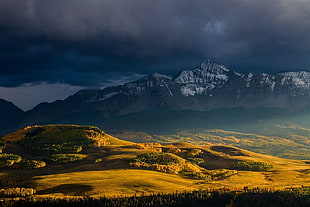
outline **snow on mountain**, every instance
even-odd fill
[[[215,107],[219,102],[224,103],[221,106],[230,104],[246,106],[264,106],[267,100],[269,106],[276,106],[280,100],[290,102],[290,97],[303,95],[303,98],[310,99],[310,72],[288,72],[275,74],[259,73],[238,73],[227,68],[223,65],[218,64],[211,59],[207,59],[197,67],[191,70],[185,70],[181,72],[175,77],[173,77],[158,73],[151,74],[133,82],[127,83],[122,86],[112,87],[98,92],[93,91],[92,102],[97,101],[104,101],[121,96],[132,97],[130,96],[141,97],[139,100],[144,96],[155,100],[159,103],[169,104],[174,108],[171,104],[179,105],[186,108],[190,109],[191,106],[185,106],[184,103],[180,103],[181,99],[193,97],[204,97],[203,101],[200,105],[206,107],[202,110]]]
[[[83,90],[69,97],[63,101],[58,101],[48,104],[40,104],[31,111],[27,112],[27,117],[23,123],[48,123],[64,117],[62,120],[67,120],[67,118],[73,116],[75,121],[79,117],[84,120],[86,114],[95,114],[99,120],[103,117],[105,118],[161,108],[177,111],[185,110],[198,111],[207,111],[215,109],[240,107],[251,108],[261,107],[268,108],[276,108],[288,110],[297,110],[310,106],[310,72],[290,72],[274,74],[260,73],[238,73],[229,69],[208,59],[192,70],[187,70],[180,72],[177,76],[173,77],[162,74],[156,73],[146,76],[138,80],[123,85],[110,87],[100,90]],[[93,120],[93,116],[88,119]]]
[[[251,82],[254,75],[252,73],[248,73],[250,74],[247,74],[246,81],[246,86],[248,89],[251,85]],[[244,76],[243,74],[242,79]]]
[[[297,87],[305,88],[309,88],[310,86],[310,73],[308,72],[303,71],[299,72],[291,72],[281,73],[278,75],[282,76],[281,85],[288,85],[292,84]]]
[[[171,80],[173,77],[171,76],[166,75],[158,73],[154,73],[151,75],[155,78],[162,78]]]
[[[129,96],[140,96],[155,97],[158,102],[170,105],[170,107],[175,108],[172,103],[183,108],[190,109],[191,107],[179,102],[187,97],[204,97],[204,102],[200,103],[194,101],[201,110],[205,110],[216,107],[216,105],[225,107],[229,103],[235,106],[241,105],[244,106],[276,106],[279,101],[291,103],[290,97],[302,95],[310,98],[310,83],[310,72],[290,72],[275,74],[271,74],[263,73],[259,74],[251,73],[239,73],[230,70],[223,65],[218,64],[211,59],[207,59],[197,67],[191,70],[185,70],[181,72],[175,77],[168,76],[163,74],[155,73],[130,83],[125,84],[120,91],[111,94],[121,94]],[[114,96],[105,95],[102,100],[113,97]],[[187,103],[191,103],[192,100]]]
[[[230,70],[228,70],[225,66],[217,64],[213,60],[207,59],[198,67],[193,70],[186,70],[181,72],[173,81],[181,86],[181,91],[182,95],[187,96],[191,96],[200,95],[207,91],[217,87],[218,86],[224,84],[228,81],[229,77]]]
[[[154,73],[150,75],[142,78],[136,81],[128,83],[125,84],[122,90],[122,93],[129,95],[140,95],[146,92],[155,88],[160,88],[169,91],[169,94],[172,95],[170,90],[168,86],[172,84],[172,77],[158,73]]]
[[[191,84],[196,83],[203,84],[201,83],[212,84],[216,84],[219,82],[223,82],[227,81],[228,77],[227,75],[229,71],[225,66],[216,64],[214,61],[208,59],[202,63],[199,67],[193,70],[186,70],[181,72],[174,80],[177,83],[182,84],[186,84],[190,83]]]

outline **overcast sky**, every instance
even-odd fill
[[[146,74],[157,72],[175,75],[179,70],[190,69],[196,66],[207,57],[212,57],[218,62],[236,71],[272,72],[283,71],[310,70],[310,0],[304,0],[132,0],[0,0],[0,97],[12,101],[25,110],[29,109],[39,102],[65,98],[81,88],[100,88],[111,85],[120,84],[126,81],[134,80]],[[30,91],[36,91],[31,101],[26,98]]]

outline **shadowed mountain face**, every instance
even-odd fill
[[[34,124],[59,123],[93,124],[100,125],[107,121],[121,116],[150,111],[161,111],[159,110],[180,112],[184,111],[209,112],[213,110],[225,109],[242,108],[249,110],[257,108],[264,108],[275,109],[280,111],[293,112],[306,108],[310,105],[310,72],[292,72],[273,74],[268,74],[264,73],[260,74],[246,73],[242,74],[231,70],[208,59],[195,69],[182,71],[176,77],[172,77],[165,75],[156,73],[142,78],[136,81],[119,86],[111,87],[100,90],[83,90],[69,97],[63,101],[58,101],[51,103],[44,103],[40,104],[32,110],[26,113],[26,117],[20,126]]]
[[[24,114],[24,112],[12,103],[2,99],[0,99],[0,116],[1,128],[2,128],[4,133],[7,132],[6,129],[13,128],[15,128],[20,121],[22,117]],[[1,129],[0,131],[0,136],[1,134]]]

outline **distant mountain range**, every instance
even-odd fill
[[[241,108],[245,111],[256,110],[260,108],[287,113],[290,113],[305,109],[310,106],[310,72],[289,72],[273,74],[261,73],[257,74],[251,73],[239,73],[228,69],[224,66],[217,63],[210,59],[207,59],[196,68],[180,72],[177,76],[173,77],[157,73],[152,74],[133,82],[127,83],[123,85],[106,88],[102,90],[82,90],[62,101],[56,101],[52,103],[41,103],[33,109],[23,114],[23,118],[18,126],[24,126],[30,124],[63,123],[89,124],[102,125],[109,125],[110,120],[117,125],[116,120],[120,120],[120,117],[127,117],[133,114],[140,114],[128,121],[148,122],[151,118],[149,112],[147,117],[141,119],[142,113],[152,111],[159,116],[158,122],[165,118],[165,114],[171,116],[171,113],[182,113],[185,111],[196,112],[200,112],[208,117],[211,111],[218,110],[222,112],[217,114],[224,119],[228,111]],[[169,117],[169,122],[173,121],[173,117]],[[181,117],[182,120],[188,117]],[[139,117],[140,121],[135,119]],[[157,113],[165,113],[160,115]]]

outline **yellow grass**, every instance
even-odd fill
[[[243,189],[245,186],[250,187],[258,187],[279,189],[289,187],[310,186],[310,164],[307,164],[303,161],[289,160],[256,153],[228,146],[222,150],[217,149],[222,145],[215,149],[212,145],[204,146],[196,146],[183,143],[165,145],[168,148],[199,148],[213,155],[205,162],[211,164],[213,169],[228,168],[234,161],[247,161],[264,162],[274,165],[274,170],[270,172],[260,172],[238,171],[237,174],[225,179],[207,182],[203,180],[198,180],[185,177],[147,170],[130,168],[129,163],[136,155],[148,151],[145,149],[139,149],[129,142],[115,139],[111,146],[93,147],[85,149],[80,153],[88,156],[82,161],[59,165],[49,165],[41,169],[27,170],[3,169],[0,173],[0,180],[10,184],[5,187],[31,187],[36,188],[39,196],[57,196],[61,197],[66,196],[128,196],[136,194],[139,195],[155,193],[171,193],[177,191],[191,191],[201,189],[220,188]],[[12,143],[8,150],[19,151]],[[229,154],[230,150],[236,152],[240,152],[238,156]],[[27,156],[26,151],[21,156]],[[17,181],[12,184],[12,180]]]
[[[188,191],[197,190],[196,180],[185,179],[175,175],[166,174],[158,172],[146,170],[124,169],[118,170],[88,171],[58,174],[52,175],[38,176],[34,177],[39,191],[52,195],[62,196],[67,195],[73,195],[108,196],[113,196],[117,195],[122,196],[127,196],[136,194],[139,195],[155,193],[169,193],[177,191],[175,190],[184,191]],[[85,191],[81,191],[80,189],[85,189]],[[91,186],[88,189],[87,186]]]
[[[109,148],[110,152],[106,155],[101,163],[82,163],[68,169],[64,168],[60,165],[51,167],[51,171],[42,173],[44,175],[38,175],[33,171],[32,181],[31,185],[36,186],[38,193],[51,196],[83,196],[87,195],[96,197],[101,196],[127,196],[136,194],[139,195],[155,193],[169,193],[177,191],[189,191],[201,189],[206,189],[229,188],[239,190],[243,189],[245,186],[250,187],[256,187],[276,189],[282,189],[288,187],[310,186],[310,165],[302,161],[288,160],[271,156],[254,153],[245,150],[241,150],[244,156],[232,156],[222,153],[225,159],[235,159],[249,161],[263,161],[274,165],[275,170],[270,172],[261,172],[239,171],[237,174],[222,180],[213,181],[207,182],[207,181],[191,179],[188,177],[184,177],[147,170],[137,169],[129,169],[127,159],[145,151],[136,149],[130,146],[124,147],[118,147],[114,146]],[[222,165],[221,160],[214,160],[212,165],[218,164],[218,167]],[[103,153],[103,149],[98,149],[97,153]],[[52,173],[52,170],[56,171],[59,173]],[[218,152],[217,155],[222,154]]]

